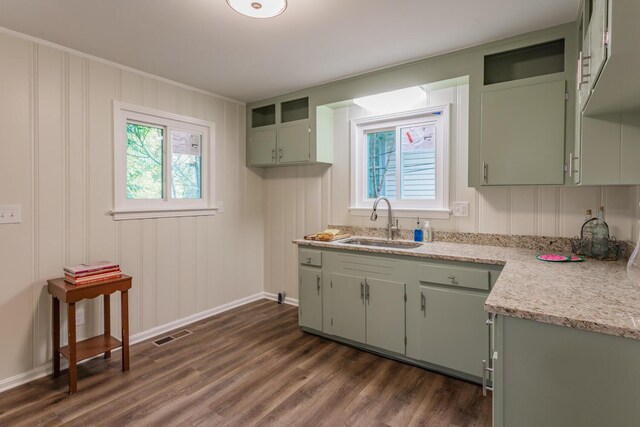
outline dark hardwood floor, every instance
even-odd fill
[[[115,352],[110,360],[96,359],[78,366],[78,393],[68,397],[66,371],[57,378],[47,377],[0,394],[0,425],[180,425],[222,425],[227,426],[268,425],[338,426],[343,425],[373,426],[377,425],[486,426],[491,425],[491,399],[482,397],[479,386],[387,359],[302,332],[297,326],[297,308],[261,300],[187,326],[193,334],[160,347],[144,341],[131,347],[131,370],[125,373],[120,372],[120,352]]]

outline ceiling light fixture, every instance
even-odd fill
[[[426,94],[424,90],[418,86],[401,89],[353,99],[354,103],[368,110],[379,113],[388,113],[399,112],[409,110],[417,107],[417,105],[426,99]]]
[[[287,0],[227,0],[227,2],[231,8],[244,15],[255,18],[271,18],[280,15],[287,8]]]

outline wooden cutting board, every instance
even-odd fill
[[[304,237],[305,240],[322,241],[333,241],[347,238],[351,237],[351,234],[339,234],[334,236],[333,235],[331,239],[321,238],[318,237],[318,233],[317,233],[305,236]]]

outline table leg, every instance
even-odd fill
[[[77,390],[77,364],[76,341],[76,310],[75,303],[68,303],[68,335],[69,357],[69,394],[75,393]]]
[[[122,371],[124,372],[129,370],[129,330],[128,307],[128,291],[121,291],[121,313],[122,335]]]
[[[104,335],[111,335],[110,320],[110,311],[111,313],[110,304],[110,295],[106,293],[103,297],[104,324]],[[104,358],[107,359],[111,357],[111,352],[110,350],[104,353]]]
[[[52,296],[52,309],[53,317],[52,321],[53,341],[53,366],[54,376],[60,375],[60,352],[59,354],[60,346],[60,302],[58,298]]]

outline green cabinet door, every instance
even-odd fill
[[[487,315],[484,309],[484,304],[487,294],[421,285],[420,290],[422,313],[420,328],[420,360],[481,377],[482,373],[482,360],[488,359],[489,349],[489,333],[486,324]]]
[[[267,165],[276,163],[276,129],[269,129],[267,130],[251,131],[249,135],[247,149],[247,161],[248,165]]]
[[[331,324],[332,322],[331,334],[362,343],[366,343],[365,328],[365,309],[364,288],[365,278],[363,277],[339,274],[335,273],[331,275]]]
[[[278,164],[291,163],[306,162],[310,160],[310,141],[309,120],[292,123],[294,124],[281,125],[277,133]]]
[[[299,272],[299,325],[320,331],[322,330],[322,271],[318,269],[300,267]]]
[[[366,344],[401,354],[405,354],[405,303],[404,299],[405,289],[405,283],[367,278],[365,290],[366,310]]]
[[[527,185],[564,184],[565,100],[566,81],[562,80],[484,92],[481,97],[481,159],[483,171],[483,185]]]
[[[589,84],[589,89],[593,88],[605,63],[607,56],[605,41],[605,33],[607,25],[607,0],[592,0],[592,7],[591,18],[587,34],[589,39],[590,53],[586,62],[588,64]]]

